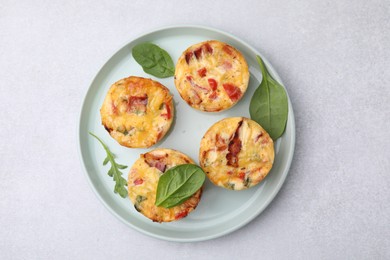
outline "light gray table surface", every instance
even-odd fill
[[[284,0],[268,1],[78,1],[28,1],[2,0],[0,4],[0,123],[0,259],[390,259],[390,2],[385,0],[295,1]],[[83,96],[96,73],[113,52],[138,35],[161,27],[188,24],[210,26],[233,34],[254,46],[272,63],[285,83],[294,108],[296,123],[296,146],[294,159],[286,182],[275,199],[264,212],[243,228],[226,236],[205,242],[183,243],[168,242],[149,237],[126,226],[109,213],[99,201],[89,186],[78,157],[77,124]]]

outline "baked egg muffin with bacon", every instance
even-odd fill
[[[273,141],[267,132],[256,122],[250,119],[242,117],[233,117],[231,118],[226,118],[212,125],[205,134],[201,141],[199,156],[200,165],[203,169],[211,182],[218,186],[233,190],[241,190],[249,188],[259,183],[264,179],[271,169],[274,161],[274,148]]]
[[[171,222],[185,217],[196,208],[200,200],[202,192],[202,188],[201,188],[185,201],[181,204],[170,208],[159,207],[155,205],[157,188],[160,176],[161,176],[171,167],[182,164],[194,164],[194,161],[186,155],[176,150],[159,148],[144,154],[141,154],[139,159],[133,164],[128,176],[128,191],[130,199],[133,203],[136,210],[155,222]]]
[[[173,99],[171,94],[167,88],[158,82],[149,79],[132,76],[127,78],[119,80],[111,86],[106,96],[100,111],[102,122],[105,128],[118,143],[124,146],[132,148],[146,148],[153,145],[163,138],[168,131],[172,123],[174,110],[173,105]]]
[[[194,44],[182,53],[176,65],[175,74],[175,85],[182,98],[192,107],[199,110],[209,112],[215,112],[225,110],[236,104],[243,96],[248,86],[249,78],[249,72],[247,63],[243,55],[235,48],[225,43],[214,40]]]

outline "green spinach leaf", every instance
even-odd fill
[[[261,83],[254,93],[251,100],[249,110],[251,118],[262,126],[269,134],[274,141],[282,135],[285,131],[288,114],[288,104],[287,95],[283,87],[275,80],[271,76],[268,72],[261,58],[257,55],[257,60],[260,66],[263,78]]]
[[[122,172],[119,170],[127,168],[127,166],[118,164],[115,161],[114,156],[100,138],[99,138],[95,135],[93,133],[89,132],[89,134],[96,138],[102,145],[106,152],[107,156],[103,162],[103,165],[105,165],[109,162],[111,163],[111,167],[108,172],[108,175],[113,178],[116,183],[114,188],[114,192],[117,193],[123,198],[127,197],[128,192],[125,186],[127,186],[127,180],[122,177]]]
[[[145,72],[159,78],[164,78],[169,77],[174,75],[175,68],[172,60],[170,56],[167,52],[156,45],[151,43],[142,43],[135,46],[132,50],[132,54],[134,58],[142,67]]]
[[[182,164],[171,168],[164,173],[160,178],[158,184],[156,195],[156,200],[155,204],[162,207],[169,208],[176,206],[182,203],[190,197],[197,191],[201,188],[205,180],[205,174],[203,170],[198,166],[193,164]]]

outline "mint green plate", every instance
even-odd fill
[[[295,127],[293,111],[290,100],[288,120],[285,134],[275,142],[276,157],[273,168],[264,181],[251,189],[242,191],[232,191],[214,186],[210,181],[206,180],[201,201],[196,209],[185,218],[179,221],[159,224],[153,222],[136,211],[128,198],[123,199],[113,192],[114,182],[107,174],[110,165],[102,166],[105,156],[105,152],[99,143],[88,134],[90,130],[103,140],[117,157],[117,161],[130,167],[141,154],[151,149],[133,149],[120,146],[106,131],[101,124],[99,111],[105,96],[111,84],[122,78],[132,75],[151,78],[159,81],[173,92],[176,108],[176,117],[171,129],[166,138],[154,147],[172,148],[183,152],[197,161],[200,141],[203,135],[210,126],[222,118],[237,116],[249,117],[249,105],[251,97],[262,78],[255,56],[260,55],[258,51],[243,41],[227,33],[214,29],[196,26],[180,26],[160,29],[143,35],[129,42],[118,51],[108,60],[97,74],[87,92],[82,106],[79,125],[79,137],[81,161],[92,188],[106,208],[127,225],[143,233],[160,239],[184,242],[207,240],[222,236],[240,228],[252,220],[262,212],[273,199],[281,187],[287,175],[293,156],[295,141]],[[165,79],[158,79],[145,73],[132,57],[131,50],[137,44],[143,42],[153,42],[167,51],[175,62],[186,48],[193,44],[210,39],[216,39],[230,44],[240,50],[247,60],[251,75],[248,89],[242,100],[231,109],[218,113],[203,113],[190,108],[181,98],[174,85],[173,77]],[[270,73],[280,82],[282,81],[270,63],[261,55]],[[124,169],[124,177],[127,178],[128,169]]]

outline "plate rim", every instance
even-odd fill
[[[223,35],[233,39],[243,45],[255,54],[261,56],[266,66],[271,68],[271,71],[276,71],[266,57],[256,49],[238,37],[232,34],[222,30],[207,26],[200,25],[181,24],[177,25],[171,25],[148,30],[143,33],[140,33],[126,41],[117,48],[106,58],[96,74],[91,79],[88,88],[84,91],[80,109],[79,109],[77,129],[78,155],[80,162],[84,172],[84,175],[98,200],[104,205],[106,209],[124,224],[141,233],[151,237],[173,242],[197,242],[209,240],[224,236],[237,230],[246,225],[262,213],[274,199],[279,192],[285,181],[290,170],[292,161],[294,156],[296,140],[296,132],[295,117],[291,101],[287,90],[280,76],[277,73],[277,78],[279,82],[285,90],[287,95],[289,114],[291,113],[291,118],[288,117],[292,128],[291,135],[291,145],[288,154],[289,154],[285,169],[283,172],[281,177],[277,184],[261,207],[260,207],[250,216],[244,221],[239,222],[238,224],[224,230],[224,231],[211,235],[194,238],[179,238],[156,234],[143,229],[133,224],[121,216],[114,210],[111,207],[102,197],[90,178],[82,153],[81,126],[81,122],[86,103],[87,97],[92,85],[110,60],[120,51],[127,46],[127,45],[140,38],[152,34],[164,31],[178,29],[186,29],[205,30]]]

